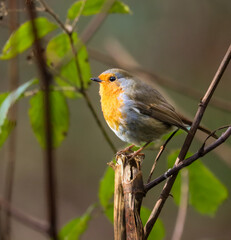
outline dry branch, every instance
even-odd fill
[[[176,161],[175,164],[176,165],[183,161],[185,157],[192,142],[199,125],[208,104],[215,90],[229,63],[231,56],[231,45],[230,45],[217,71],[208,89],[200,103],[198,110],[196,114],[190,130],[186,138],[182,148]],[[154,207],[152,212],[146,224],[144,229],[145,233],[145,239],[147,239],[165,203],[165,202],[169,195],[173,185],[177,176],[177,171],[175,174],[170,177],[167,181],[155,206]],[[227,132],[230,128],[226,131]]]

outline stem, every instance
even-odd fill
[[[85,91],[81,94],[83,94],[85,100],[88,107],[93,115],[95,120],[103,135],[105,139],[111,148],[114,153],[118,152],[117,151],[116,147],[114,145],[108,135],[103,126],[96,113],[95,109],[94,109],[92,104],[86,92]]]
[[[56,192],[55,176],[54,167],[54,158],[52,146],[52,136],[51,113],[51,104],[49,92],[50,83],[52,79],[51,75],[47,72],[46,63],[41,52],[41,46],[39,38],[38,40],[37,30],[34,21],[36,17],[36,13],[34,10],[33,2],[27,2],[26,6],[27,6],[28,13],[32,24],[32,29],[35,39],[34,47],[35,49],[35,55],[37,63],[37,67],[40,74],[40,83],[41,87],[44,91],[44,115],[45,135],[46,143],[45,156],[44,161],[45,159],[46,183],[47,193],[47,197],[48,217],[50,226],[49,233],[50,237],[54,240],[58,240],[57,234],[56,211],[56,200],[55,196]]]
[[[2,199],[0,199],[0,207],[5,211],[9,213],[16,219],[22,223],[35,230],[40,232],[44,234],[49,234],[49,228],[47,223],[35,218],[34,217],[24,213],[21,210],[14,207],[8,202]]]
[[[214,142],[207,147],[203,148],[205,147],[202,148],[196,153],[190,157],[181,162],[154,180],[149,183],[145,185],[145,191],[147,192],[153,188],[157,185],[164,181],[171,176],[175,174],[180,170],[188,166],[198,159],[202,157],[216,148],[226,141],[231,135],[231,127],[230,127],[225,131],[227,132],[223,133],[221,137],[220,137]]]
[[[12,201],[12,197],[14,181],[15,166],[16,156],[16,143],[17,133],[15,128],[9,138],[9,140],[7,152],[7,164],[6,168],[5,187],[5,198],[10,204]],[[19,69],[18,64],[18,57],[11,59],[9,63],[9,69],[8,71],[10,83],[10,91],[12,91],[17,88],[18,84]],[[10,238],[11,230],[11,225],[10,212],[6,212],[5,221],[5,225],[3,233],[4,237],[9,239]],[[18,13],[16,12],[12,12],[10,16],[9,23],[10,34],[17,29],[18,25]],[[15,105],[10,109],[9,116],[10,120],[15,123],[17,116],[17,105]],[[10,0],[9,3],[9,8],[16,9],[18,8],[17,0]]]
[[[44,7],[44,11],[50,14],[60,26],[68,35],[69,33],[69,32],[65,25],[62,22],[58,16],[53,10],[54,9],[50,8],[46,2],[47,1],[42,0],[38,0],[43,7]]]
[[[53,17],[62,29],[66,32],[69,37],[71,45],[71,56],[74,56],[76,68],[79,75],[80,81],[80,89],[77,90],[81,93],[82,93],[89,109],[92,113],[96,122],[98,125],[103,135],[114,153],[116,152],[116,148],[113,144],[105,130],[98,117],[89,98],[86,93],[84,86],[80,67],[77,58],[76,60],[77,53],[77,49],[79,49],[82,45],[83,44],[79,44],[77,48],[73,43],[72,34],[74,29],[72,27],[71,31],[63,24],[59,18],[48,5],[44,0],[38,0],[44,8],[46,11],[48,13]],[[100,14],[94,18],[95,20],[95,26],[97,26],[94,30],[93,32],[91,26],[93,23],[92,21],[87,27],[85,31],[84,31],[87,36],[87,39],[85,39],[85,43],[90,40],[90,39],[103,22],[100,16],[99,17]],[[107,12],[111,6],[110,4],[114,3],[115,0],[110,0],[110,2],[107,2],[105,5],[104,11]],[[71,58],[68,53],[68,56],[58,65],[60,66],[64,63],[68,62]],[[105,15],[106,16],[102,19],[104,20],[108,14],[104,13]]]
[[[151,180],[152,175],[155,169],[157,163],[159,159],[166,147],[166,146],[168,143],[174,136],[178,131],[180,129],[176,129],[168,138],[160,148],[160,149],[155,159],[151,170],[147,181],[148,184]]]

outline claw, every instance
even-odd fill
[[[136,146],[133,144],[117,152],[116,155],[119,155],[124,153],[131,152],[129,151],[133,148],[132,147]]]

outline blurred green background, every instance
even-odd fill
[[[111,54],[115,48],[114,40],[118,41],[134,58],[142,67],[160,75],[183,83],[201,92],[202,97],[217,69],[231,41],[231,0],[214,0],[194,1],[184,0],[172,1],[168,0],[146,1],[123,1],[128,4],[132,11],[132,15],[123,15],[119,14],[109,15],[99,30],[87,45],[104,53]],[[108,162],[112,160],[114,155],[103,137],[85,103],[82,99],[68,101],[70,109],[70,127],[67,137],[55,153],[58,196],[58,222],[60,227],[69,220],[83,214],[89,205],[97,201],[97,196],[99,181],[103,174]],[[17,138],[17,153],[13,199],[13,205],[30,214],[43,219],[46,219],[46,203],[44,185],[44,170],[43,153],[32,132],[28,117],[28,99],[22,99],[18,105]],[[196,239],[201,240],[209,239],[224,240],[230,239],[231,233],[230,223],[231,211],[231,202],[230,197],[218,210],[215,217],[201,216],[189,207],[183,239],[192,240]],[[230,166],[211,152],[202,160],[228,188],[231,193],[231,166],[230,147],[225,154]],[[89,229],[81,239],[113,239],[113,229],[111,224],[101,213],[97,212],[90,223]],[[213,107],[209,107],[203,119],[203,124],[211,129],[215,129],[223,125],[230,124],[231,114]],[[174,100],[175,107],[182,110],[189,115],[193,116],[197,108],[199,100],[194,100],[183,93],[178,93],[168,88],[164,88],[165,92]],[[166,226],[166,239],[170,239],[176,221],[177,209],[171,198],[169,198],[160,216]],[[12,219],[13,227],[13,234],[12,239],[31,239],[35,240],[46,239],[43,235]],[[110,131],[103,118],[100,108],[100,100],[98,94],[98,84],[91,84],[88,93],[110,137],[119,149],[125,145]],[[223,77],[221,82],[216,91],[216,96],[231,102],[231,70],[230,65]],[[20,68],[20,83],[27,81],[37,74],[36,69],[26,61],[27,53],[19,56]],[[59,1],[49,0],[49,4],[64,22],[67,10],[74,1]],[[0,186],[1,196],[3,195],[4,181],[6,164],[4,160],[8,149],[6,143],[0,152]],[[8,90],[8,61],[1,61],[0,66],[1,77],[0,86],[1,93]],[[111,67],[90,58],[92,76],[96,76],[103,71]],[[161,186],[150,192],[144,201],[145,206],[152,207],[156,198],[158,197]],[[153,152],[147,151],[146,158],[143,165],[144,174],[146,178],[153,160]],[[4,45],[9,36],[7,28],[1,25],[0,46]],[[185,135],[177,137],[169,146],[169,152],[174,148],[180,148]],[[167,167],[165,154],[159,163],[155,176],[161,174]],[[82,17],[76,30],[81,33],[92,18]],[[196,140],[191,149],[194,152],[201,145]],[[20,22],[25,22],[26,13],[20,13]],[[231,139],[226,143],[231,145]]]

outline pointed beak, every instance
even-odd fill
[[[92,81],[98,82],[102,82],[103,81],[99,78],[97,77],[95,78],[91,78]]]

